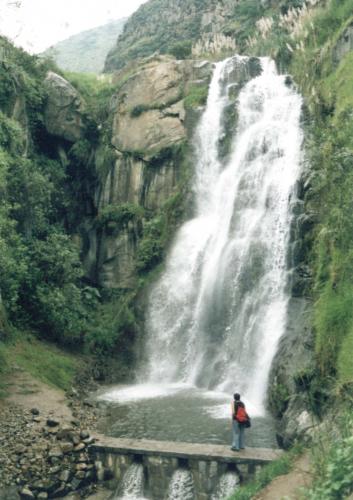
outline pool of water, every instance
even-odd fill
[[[116,386],[102,389],[94,396],[105,409],[104,416],[100,423],[100,432],[114,437],[200,443],[231,444],[231,429],[230,406],[232,396],[228,394],[211,392],[184,385],[144,385]],[[252,427],[246,431],[246,446],[272,448],[277,447],[273,420],[270,415],[262,414],[245,399],[248,412],[252,418]]]

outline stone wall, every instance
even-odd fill
[[[98,479],[103,482],[108,476],[112,478],[109,482],[110,489],[118,491],[121,485],[125,475],[133,464],[140,464],[144,471],[144,495],[155,500],[161,500],[165,498],[173,475],[176,471],[190,471],[192,479],[193,497],[196,500],[209,500],[219,487],[220,479],[223,475],[231,472],[238,477],[239,482],[248,482],[263,466],[279,456],[281,452],[277,450],[250,449],[237,455],[229,451],[227,447],[223,446],[200,445],[184,443],[174,443],[117,439],[106,437],[99,437],[98,442],[90,447],[90,453],[98,473]]]

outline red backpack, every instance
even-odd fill
[[[249,418],[245,409],[245,408],[239,405],[238,405],[235,417],[235,420],[240,423],[244,423],[248,421],[249,419]]]

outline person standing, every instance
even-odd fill
[[[233,435],[231,450],[238,451],[245,448],[245,428],[250,426],[250,419],[246,411],[244,403],[241,400],[240,394],[236,393],[234,395],[234,399],[232,402],[232,437]]]

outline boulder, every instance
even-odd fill
[[[184,126],[185,112],[182,100],[182,96],[185,83],[185,63],[171,59],[166,58],[153,60],[141,68],[126,81],[117,94],[115,101],[112,141],[113,145],[121,152],[136,152],[145,160],[149,160],[155,156],[162,150],[184,141],[186,137],[186,131]]]
[[[47,76],[44,83],[47,94],[47,100],[44,112],[44,122],[47,132],[52,135],[72,143],[77,141],[82,138],[84,129],[83,120],[84,105],[78,92],[67,80],[55,73],[50,71]]]

